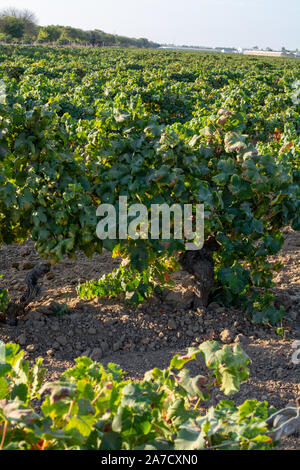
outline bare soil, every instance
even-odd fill
[[[64,370],[74,365],[74,359],[83,355],[89,356],[105,365],[111,362],[119,364],[130,378],[141,378],[146,371],[155,367],[165,368],[174,354],[184,352],[187,347],[195,346],[203,341],[212,339],[231,344],[239,342],[250,358],[250,380],[242,385],[240,392],[233,398],[238,404],[248,399],[266,400],[278,410],[300,397],[300,364],[292,364],[292,342],[300,337],[300,233],[285,228],[285,245],[275,259],[282,262],[283,268],[275,278],[275,291],[279,303],[286,307],[286,315],[283,323],[284,335],[278,335],[275,328],[251,324],[243,312],[232,308],[227,309],[213,302],[206,309],[200,308],[195,312],[181,303],[176,306],[163,302],[150,302],[136,309],[130,307],[119,299],[98,299],[87,301],[80,300],[75,292],[78,282],[99,278],[110,271],[120,263],[108,253],[88,259],[79,252],[77,260],[64,259],[62,263],[54,266],[43,282],[43,297],[31,306],[26,315],[19,318],[16,327],[0,323],[0,340],[6,342],[17,342],[26,352],[26,356],[31,362],[37,357],[43,357],[49,381],[56,380]],[[0,280],[0,288],[7,288],[13,301],[19,299],[26,289],[25,276],[41,259],[35,251],[32,242],[28,241],[21,245],[2,246],[0,250],[0,273],[5,275]],[[300,449],[300,437],[294,436],[284,440],[279,448],[288,449]],[[208,405],[214,405],[224,396],[216,390]],[[198,364],[190,363],[192,371],[199,374]]]

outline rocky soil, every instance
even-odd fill
[[[162,301],[151,301],[135,310],[120,300],[97,299],[83,302],[75,295],[78,282],[99,278],[119,264],[119,260],[112,259],[109,253],[94,257],[90,260],[80,253],[76,261],[65,259],[61,264],[54,266],[43,282],[44,289],[42,298],[30,306],[28,313],[19,319],[16,327],[0,323],[0,340],[6,342],[17,342],[26,352],[27,358],[31,361],[40,356],[44,358],[44,365],[47,369],[47,380],[56,380],[66,368],[72,367],[75,358],[84,355],[106,364],[112,362],[119,364],[131,378],[139,378],[148,370],[156,366],[162,368],[167,366],[172,356],[177,353],[183,353],[186,348],[213,339],[227,344],[240,343],[250,358],[250,380],[242,386],[235,400],[239,403],[247,399],[267,400],[271,406],[280,409],[300,396],[300,366],[292,363],[292,342],[300,337],[300,234],[286,228],[285,233],[285,245],[277,257],[284,267],[274,279],[278,305],[284,305],[287,311],[283,326],[283,335],[278,335],[275,329],[251,324],[241,311],[232,308],[227,309],[213,302],[206,309],[190,310],[192,295],[189,276],[178,273],[178,286],[176,291],[165,295]],[[30,240],[22,245],[3,246],[0,250],[0,273],[5,275],[0,280],[0,288],[7,288],[13,301],[19,299],[25,290],[25,276],[40,260]],[[300,438],[292,437],[283,441],[281,449],[300,449]],[[214,405],[223,395],[217,392],[209,403]],[[192,369],[199,374],[198,364],[191,364]]]

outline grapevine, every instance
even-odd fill
[[[97,207],[104,202],[117,206],[120,196],[126,196],[129,204],[140,203],[149,208],[153,204],[205,204],[205,241],[212,237],[220,248],[214,254],[214,284],[209,297],[226,305],[236,304],[245,309],[255,322],[277,323],[284,313],[274,307],[274,299],[270,292],[273,272],[281,268],[268,258],[278,253],[283,243],[282,228],[289,225],[296,231],[300,226],[299,148],[299,104],[295,98],[295,89],[299,72],[298,62],[269,59],[222,58],[212,55],[158,51],[139,52],[122,50],[81,52],[76,49],[1,47],[0,77],[6,88],[6,98],[0,105],[0,243],[19,243],[31,237],[40,256],[59,263],[65,255],[74,257],[79,250],[90,256],[105,249],[118,253],[131,264],[105,280],[78,287],[81,296],[119,295],[122,290],[128,300],[138,303],[147,299],[158,286],[162,289],[168,285],[172,269],[166,274],[165,259],[177,259],[185,249],[184,240],[108,240],[100,241],[96,235]],[[138,63],[144,67],[131,67]]]

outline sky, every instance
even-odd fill
[[[300,49],[300,0],[83,0],[0,0],[0,10],[6,7],[11,6],[22,9],[27,8],[36,13],[40,25],[57,24],[85,29],[99,29],[106,32],[138,38],[143,37],[159,43],[172,43],[178,45],[193,45],[215,47],[254,47],[280,49],[284,47],[288,49]]]

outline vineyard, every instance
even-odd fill
[[[299,367],[289,361],[292,353],[291,339],[299,339],[300,121],[300,61],[294,60],[151,50],[95,49],[0,46],[0,276],[0,338],[6,345],[6,360],[0,364],[0,448],[15,449],[100,449],[197,449],[210,448],[271,449],[282,435],[270,430],[271,414],[299,397]],[[159,238],[144,237],[100,240],[96,232],[98,222],[97,209],[101,204],[112,204],[120,213],[119,198],[126,197],[129,205],[141,204],[149,210],[155,205],[204,204],[204,247],[197,251],[185,251],[185,245],[193,239],[163,238],[161,225]],[[251,347],[255,360],[272,358],[272,367],[287,379],[280,397],[272,399],[279,387],[273,381],[272,392],[261,391],[270,377],[260,378],[260,369],[251,356]],[[243,387],[249,375],[249,355],[261,384],[244,393]],[[131,377],[123,381],[122,370],[108,362],[116,353]],[[186,364],[200,355],[202,363],[193,369],[199,374],[192,378]],[[49,372],[41,372],[40,354],[50,364]],[[224,398],[235,393],[242,404],[238,406]],[[130,369],[139,354],[143,365]],[[180,359],[178,352],[192,346],[188,353]],[[38,412],[33,401],[45,399]],[[152,371],[143,376],[148,358]],[[14,342],[27,349],[22,354]]]

